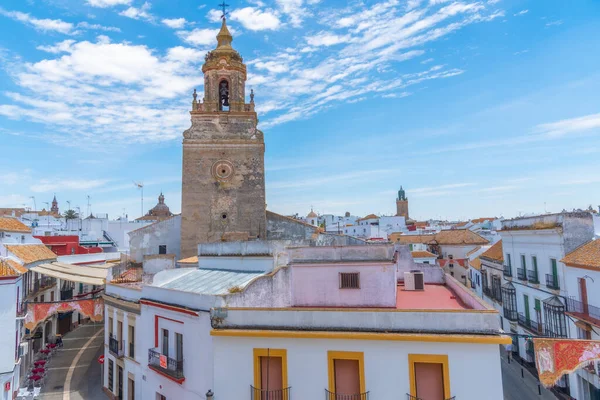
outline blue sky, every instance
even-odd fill
[[[248,65],[248,85],[255,90],[261,130],[265,131],[268,208],[277,212],[306,214],[312,205],[320,213],[385,214],[394,213],[396,189],[403,184],[409,198],[411,217],[460,219],[568,209],[600,204],[600,51],[600,3],[596,1],[424,0],[355,1],[303,0],[250,0],[231,2],[229,24],[234,36],[233,44]],[[63,210],[67,200],[84,211],[89,194],[93,212],[108,212],[110,216],[140,216],[140,195],[132,181],[145,182],[144,208],[154,205],[161,189],[174,213],[180,211],[181,147],[182,132],[188,127],[192,88],[202,91],[201,67],[205,52],[214,47],[219,26],[217,3],[186,0],[3,0],[0,15],[0,207],[30,205],[34,195],[39,209],[56,194]]]

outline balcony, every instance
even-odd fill
[[[531,283],[535,284],[539,284],[538,274],[536,270],[527,270],[527,280]]]
[[[482,290],[484,295],[490,298],[494,297],[492,295],[492,293],[491,288],[487,286],[484,286]]]
[[[503,266],[504,270],[503,275],[506,277],[512,277],[512,267],[507,265],[505,265]]]
[[[290,400],[291,398],[290,393],[292,388],[290,387],[284,389],[276,390],[266,390],[256,388],[251,385],[251,400]]]
[[[183,360],[178,360],[168,357],[153,349],[149,349],[148,354],[148,363],[149,367],[159,373],[171,378],[177,382],[182,383],[185,379],[183,371]]]
[[[20,302],[22,303],[18,303],[16,309],[16,315],[17,319],[24,319],[27,314],[27,302]]]
[[[542,325],[536,321],[530,318],[528,318],[524,315],[522,313],[518,313],[518,324],[524,328],[534,333],[538,334],[542,334]]]
[[[33,281],[32,289],[28,295],[29,298],[32,298],[36,296],[42,291],[47,289],[55,285],[56,281],[55,278],[44,276],[34,282]]]
[[[558,277],[552,274],[546,274],[546,286],[550,289],[559,290],[560,288],[559,284]]]
[[[413,396],[409,394],[407,394],[407,400],[425,400],[419,397]],[[456,400],[456,396],[453,396],[453,397],[444,400]]]
[[[60,293],[60,297],[61,301],[64,301],[69,300],[73,298],[73,289],[69,289],[67,290],[61,290]]]
[[[517,271],[517,276],[519,280],[527,280],[527,273],[526,269],[522,268],[518,268]]]
[[[595,324],[600,326],[600,308],[578,301],[574,299],[568,298],[566,302],[566,311],[575,317],[579,319],[587,321]]]
[[[124,355],[124,350],[122,345],[122,341],[119,341],[115,338],[111,336],[110,338],[109,336],[109,350],[111,354],[117,358],[122,358]]]
[[[516,310],[509,309],[507,308],[503,308],[503,314],[505,318],[511,321],[517,321],[518,319],[518,314]]]
[[[331,392],[327,390],[325,390],[326,394],[326,400],[368,400],[369,398],[369,392],[354,394],[339,394]]]

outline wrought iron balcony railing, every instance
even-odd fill
[[[517,276],[519,280],[527,280],[527,276],[526,269],[522,268],[518,268],[517,271]]]
[[[509,308],[504,308],[503,311],[504,317],[509,320],[512,321],[517,321],[518,319],[518,314],[516,310],[508,309]]]
[[[251,386],[251,400],[290,400],[291,387],[283,389],[275,390],[259,389]]]
[[[512,267],[507,265],[504,265],[503,268],[503,273],[505,277],[512,277]]]
[[[542,334],[542,325],[536,321],[530,318],[521,313],[518,313],[518,324],[523,327],[534,333],[541,334]]]
[[[558,290],[560,289],[559,281],[558,280],[558,276],[551,274],[546,274],[546,286],[551,289]]]
[[[148,354],[148,365],[153,368],[167,374],[176,379],[180,379],[184,378],[183,364],[183,360],[177,360],[163,355],[159,352],[153,349],[149,349]]]
[[[588,319],[595,320],[594,322],[600,323],[600,308],[581,302],[571,298],[566,299],[567,312],[575,314],[575,316],[584,319]]]
[[[482,289],[484,295],[488,297],[492,298],[492,292],[490,287],[488,286],[484,286]]]
[[[70,289],[66,290],[62,290],[60,291],[60,295],[61,301],[69,300],[73,298],[73,289]]]
[[[531,283],[537,284],[539,283],[538,274],[536,270],[527,270],[527,280]]]
[[[351,394],[343,394],[331,392],[326,389],[325,391],[326,393],[326,400],[368,400],[369,398],[369,393],[368,391],[363,393]]]
[[[110,353],[114,355],[115,357],[119,358],[123,357],[124,353],[124,348],[123,350],[122,342],[111,336],[109,338],[109,349]]]

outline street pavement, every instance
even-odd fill
[[[505,400],[557,400],[553,393],[541,386],[541,396],[538,392],[538,379],[530,373],[526,368],[521,366],[516,360],[511,360],[510,365],[506,359],[505,350],[501,348],[500,351],[502,355],[501,363],[503,388]],[[522,375],[521,368],[523,371],[523,378]]]
[[[101,366],[97,361],[98,357],[104,353],[104,343],[103,324],[88,324],[81,326],[64,336],[63,340],[64,346],[53,355],[49,364],[46,380],[41,393],[40,399],[51,400],[106,400],[106,395],[102,393]]]

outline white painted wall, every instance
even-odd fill
[[[201,312],[199,317],[191,316],[177,312],[145,305],[142,305],[140,331],[144,332],[140,340],[140,351],[143,359],[141,366],[146,379],[141,390],[142,399],[155,399],[156,393],[163,393],[168,399],[205,400],[204,394],[213,387],[213,362],[212,339],[210,335],[210,322],[209,313]],[[169,329],[170,355],[175,355],[175,332],[183,333],[184,364],[183,368],[186,379],[181,385],[148,368],[148,350],[156,347],[154,338],[156,315],[158,318],[159,349],[161,340],[161,328]],[[231,380],[232,373],[230,370],[229,376]],[[180,323],[171,320],[180,321]]]
[[[287,349],[288,385],[292,387],[292,394],[294,399],[323,399],[328,383],[327,351],[353,351],[364,352],[365,385],[370,394],[370,398],[381,400],[393,400],[404,399],[410,391],[408,359],[408,354],[429,354],[448,355],[451,395],[462,400],[480,400],[484,396],[486,400],[503,400],[499,349],[499,345],[412,342],[310,339],[246,338],[214,337],[214,388],[215,398],[224,399],[239,399],[248,398],[250,386],[254,382],[253,371],[253,348]],[[478,379],[473,379],[473,371],[477,371]],[[231,371],[235,371],[235,379],[232,379]]]
[[[397,284],[396,271],[396,265],[391,263],[377,265],[373,264],[330,264],[321,263],[317,264],[292,264],[292,302],[294,306],[337,307],[396,307],[396,288]],[[340,274],[346,272],[359,272],[360,289],[340,289]]]

